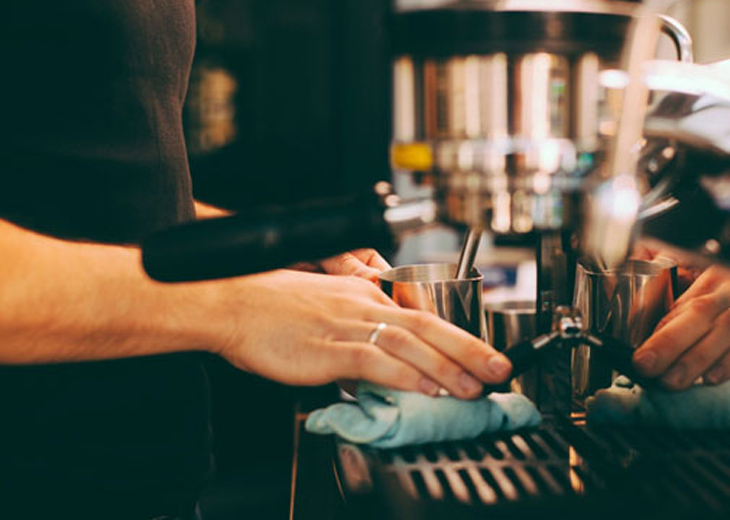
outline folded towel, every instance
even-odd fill
[[[610,423],[626,425],[669,426],[678,429],[730,429],[730,383],[714,386],[698,385],[681,392],[667,392],[655,389],[645,390],[624,377],[619,377],[610,389],[602,390],[586,401],[587,420],[592,423]]]
[[[523,395],[493,393],[488,397],[470,401],[461,400],[451,397],[429,397],[423,394],[390,390],[364,382],[357,387],[357,403],[338,403],[311,413],[305,424],[307,431],[320,434],[335,434],[352,443],[367,444],[381,448],[390,448],[408,445],[472,438],[486,432],[515,429],[539,424],[541,417],[534,405]]]

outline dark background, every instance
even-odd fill
[[[343,195],[371,188],[375,181],[389,177],[388,156],[390,117],[390,69],[384,32],[388,0],[205,0],[198,7],[198,45],[184,121],[196,197],[207,202],[234,209]],[[294,402],[303,392],[237,372],[218,359],[211,359],[208,365],[213,395],[213,424],[218,475],[203,497],[202,505],[207,520],[238,518],[285,518],[288,514]]]
[[[388,154],[390,118],[390,85],[387,46],[384,37],[388,0],[205,0],[198,8],[198,50],[184,119],[197,197],[232,208],[274,203],[288,203],[366,189],[378,180],[389,177]],[[203,80],[212,70],[229,75],[235,85],[235,92],[222,95]],[[229,136],[216,142],[206,142],[206,132],[215,131],[216,125],[229,127]]]

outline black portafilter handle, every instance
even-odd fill
[[[207,280],[239,276],[267,271],[288,266],[296,263],[323,259],[346,251],[363,248],[373,248],[387,252],[394,248],[395,238],[384,218],[385,207],[376,193],[359,195],[282,207],[270,207],[226,217],[197,221],[170,228],[152,235],[142,243],[142,258],[144,269],[152,279],[164,282],[181,282]]]
[[[583,344],[591,347],[591,356],[601,360],[621,374],[627,377],[637,384],[644,388],[651,388],[657,385],[656,381],[645,377],[638,373],[633,364],[633,357],[634,349],[621,340],[608,336],[583,333],[577,338],[569,340],[561,338],[559,334],[554,333],[544,335],[532,340],[527,340],[506,349],[503,353],[510,361],[513,367],[510,379],[517,377],[539,363],[541,353],[555,347],[568,340],[572,345]],[[505,385],[485,386],[481,395],[485,396],[493,392],[504,391]]]
[[[512,379],[526,372],[538,363],[542,351],[558,345],[562,340],[558,334],[546,334],[531,340],[526,340],[509,347],[501,353],[508,358],[512,365],[512,371],[510,377]],[[501,392],[505,391],[505,383],[495,386],[485,385],[481,394],[485,396],[493,392]]]
[[[639,373],[634,366],[633,359],[634,349],[623,341],[609,336],[588,333],[585,336],[583,343],[591,347],[591,356],[605,363],[610,366],[619,373],[627,377],[635,383],[644,388],[650,388],[658,386],[657,380],[647,378]]]

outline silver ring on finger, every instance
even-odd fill
[[[369,335],[367,342],[371,344],[376,345],[376,343],[383,330],[389,325],[383,322],[379,322]]]

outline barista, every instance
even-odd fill
[[[138,240],[155,230],[196,218],[180,116],[194,49],[194,0],[125,1],[83,0],[72,2],[9,0],[0,17],[0,62],[7,73],[0,85],[0,504],[3,518],[187,518],[195,508],[196,497],[211,469],[207,387],[200,353],[218,354],[240,369],[290,385],[317,385],[341,379],[364,379],[395,388],[435,394],[442,386],[458,397],[477,397],[483,382],[501,383],[512,369],[507,360],[480,341],[429,314],[399,308],[367,279],[387,264],[373,251],[352,253],[320,264],[322,271],[341,276],[286,270],[229,280],[166,286],[151,281],[142,270]]]

